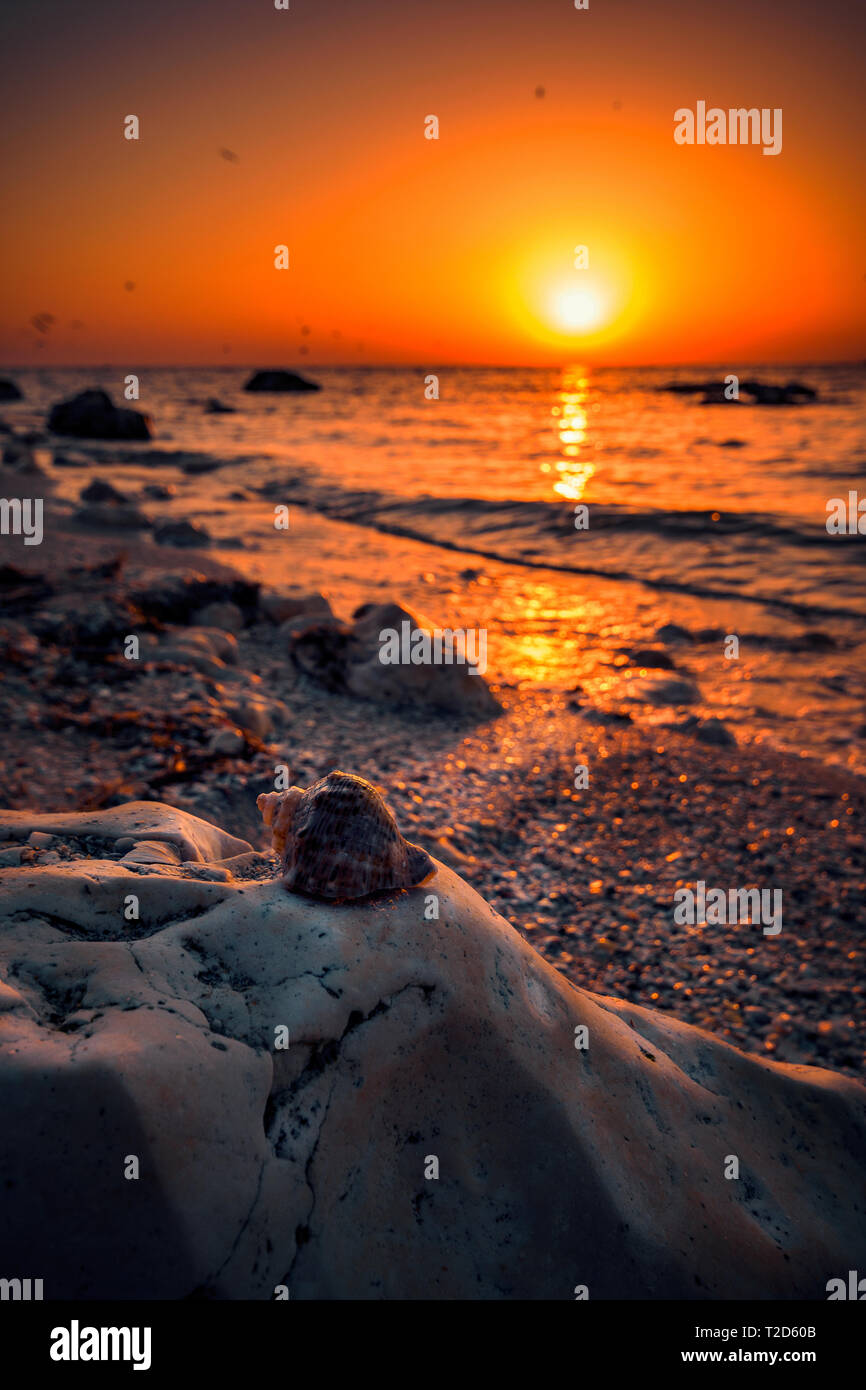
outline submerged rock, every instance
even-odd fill
[[[65,863],[6,867],[0,875],[0,1244],[8,1270],[45,1270],[45,1298],[273,1298],[278,1287],[297,1299],[573,1299],[579,1285],[594,1299],[825,1299],[827,1282],[866,1265],[864,1088],[826,1070],[764,1061],[655,1011],[575,989],[453,872],[439,863],[422,886],[355,904],[334,905],[288,893],[244,842],[167,805],[139,803],[84,815],[0,813],[0,839],[60,833],[78,856]],[[44,1206],[60,1172],[73,1199]],[[130,1154],[140,1161],[139,1182],[123,1181]],[[132,894],[139,916],[125,915]]]
[[[322,387],[317,383],[313,382],[296,373],[284,370],[262,370],[254,373],[246,383],[243,389],[249,392],[281,392],[285,393],[318,391]]]
[[[692,682],[685,679],[673,678],[663,678],[659,679],[648,679],[639,683],[640,698],[657,707],[679,706],[697,703],[701,697],[698,687]]]
[[[651,669],[663,669],[672,670],[676,669],[675,663],[668,653],[661,649],[640,648],[628,653],[630,664],[637,667],[645,667]]]
[[[87,390],[66,401],[53,406],[49,416],[48,427],[54,434],[95,439],[117,439],[150,440],[151,434],[148,418],[138,411],[114,406],[108,394],[101,390]]]

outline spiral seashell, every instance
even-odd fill
[[[283,881],[289,889],[325,899],[358,899],[380,891],[414,886],[430,874],[435,866],[427,852],[404,839],[389,808],[373,785],[360,777],[334,770],[305,791],[295,786],[283,792],[261,794],[256,800],[266,825],[272,830],[273,846],[282,860]]]

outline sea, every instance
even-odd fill
[[[25,396],[0,412],[14,429],[43,430],[50,405],[94,385],[151,417],[153,439],[144,445],[46,441],[45,456],[59,494],[74,500],[91,475],[106,477],[136,499],[150,480],[171,483],[169,499],[144,501],[149,514],[181,516],[209,530],[226,561],[260,574],[264,556],[271,585],[291,587],[303,555],[305,575],[315,571],[315,542],[304,542],[304,516],[338,524],[346,565],[374,552],[395,598],[423,608],[441,627],[485,626],[490,680],[570,692],[592,717],[693,729],[719,719],[738,742],[765,743],[866,773],[866,536],[856,533],[856,502],[866,497],[866,365],[750,365],[739,378],[774,384],[802,381],[817,398],[792,406],[757,406],[748,397],[704,405],[701,393],[667,388],[729,377],[733,367],[598,368],[573,364],[560,368],[302,368],[322,389],[304,394],[257,394],[243,390],[253,368],[139,368],[139,400],[123,401],[126,368],[9,369]],[[297,550],[263,524],[264,501],[289,506]],[[853,495],[854,534],[828,532],[828,515]],[[79,467],[52,467],[54,454],[77,456]],[[232,412],[207,413],[211,398]]]

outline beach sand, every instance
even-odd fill
[[[235,634],[234,664],[183,655],[175,628],[161,635],[166,657],[148,648],[139,663],[122,659],[122,636],[154,630],[129,603],[129,596],[179,573],[199,573],[230,590],[240,572],[269,589],[266,556],[164,547],[78,528],[46,497],[52,545],[25,548],[18,537],[2,537],[0,562],[54,587],[50,595],[7,571],[2,634],[6,677],[0,688],[0,717],[5,731],[0,798],[10,808],[88,809],[139,798],[170,802],[264,845],[255,797],[272,786],[275,767],[285,763],[301,786],[335,767],[362,775],[381,787],[407,836],[453,867],[574,984],[670,1013],[764,1056],[862,1074],[866,1037],[859,916],[864,893],[863,780],[844,770],[760,747],[712,746],[672,727],[641,728],[595,708],[581,692],[539,691],[518,681],[493,687],[504,713],[482,724],[420,709],[398,710],[323,689],[295,670],[286,632],[259,613]],[[341,619],[363,601],[392,599],[448,619],[449,564],[440,551],[432,579],[423,568],[428,548],[418,542],[353,530],[343,523],[308,516],[291,577],[299,593],[324,589]],[[760,924],[675,925],[673,892],[699,880],[710,886],[782,889],[785,915],[779,935],[765,935]],[[496,564],[478,561],[479,609],[498,580]],[[577,765],[589,769],[589,787],[574,790]],[[206,650],[219,652],[219,637],[204,635]],[[466,556],[453,555],[454,574],[466,567]]]

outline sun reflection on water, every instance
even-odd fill
[[[582,498],[588,483],[595,471],[595,466],[586,455],[588,425],[587,408],[589,382],[583,368],[576,366],[563,369],[561,387],[550,412],[556,421],[559,437],[561,458],[553,466],[559,476],[553,484],[553,491],[568,500],[577,501]],[[542,472],[551,472],[551,466],[542,464]]]

